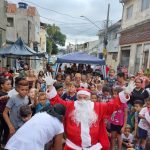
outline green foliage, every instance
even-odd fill
[[[53,25],[48,25],[47,28],[47,46],[46,44],[47,48],[47,53],[52,54],[57,54],[58,52],[58,46],[56,45],[64,46],[65,44],[66,39],[66,35],[62,34],[59,27],[57,25],[56,27],[54,23]]]

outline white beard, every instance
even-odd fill
[[[75,104],[75,109],[72,113],[72,119],[78,126],[81,123],[89,126],[90,127],[94,124],[95,124],[98,118],[98,117],[94,110],[94,103],[89,100],[80,100],[82,101],[77,101],[73,104]]]

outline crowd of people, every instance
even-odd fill
[[[74,64],[69,66],[71,67],[66,66],[63,68],[60,66],[56,75],[54,86],[57,93],[58,99],[55,103],[55,97],[48,94],[50,93],[55,93],[52,88],[48,88],[45,78],[45,73],[49,72],[55,75],[55,73],[49,64],[46,69],[48,70],[36,72],[27,65],[24,65],[24,69],[18,73],[14,74],[8,70],[1,74],[0,81],[0,139],[1,147],[11,150],[11,139],[24,127],[30,121],[34,122],[37,117],[40,125],[40,118],[41,116],[41,125],[47,126],[50,121],[42,125],[44,121],[43,117],[47,118],[43,114],[39,115],[39,112],[43,111],[44,108],[48,108],[58,102],[62,103],[66,108],[75,107],[70,105],[68,102],[75,102],[79,100],[88,98],[89,102],[94,102],[98,107],[107,106],[115,106],[111,104],[113,100],[117,99],[118,95],[127,87],[131,80],[136,84],[133,90],[130,94],[129,101],[126,103],[119,103],[119,107],[112,108],[106,113],[100,116],[104,122],[102,130],[105,128],[112,150],[132,149],[139,150],[150,149],[150,78],[144,76],[142,69],[135,75],[128,75],[123,72],[115,72],[115,70],[110,67],[107,71],[107,76],[105,79],[99,70],[94,70],[90,65]],[[64,121],[65,132],[63,129],[62,125],[55,121],[59,129],[54,128],[56,132],[50,127],[51,131],[42,129],[44,133],[51,134],[48,132],[53,132],[53,136],[47,137],[43,144],[45,145],[45,149],[53,149],[49,147],[54,147],[54,150],[59,149],[57,139],[56,142],[57,143],[48,141],[53,139],[54,136],[56,140],[56,135],[64,132],[61,147],[67,142],[68,145],[74,145],[78,147],[78,150],[80,145],[75,144],[68,140],[70,136],[70,130],[74,135],[74,124],[72,123],[72,127],[66,124],[66,114]],[[100,141],[103,150],[109,150],[103,144],[103,138]],[[90,112],[81,110],[81,113],[86,113],[84,117],[90,116]],[[79,120],[81,114],[75,114],[79,117],[74,119],[75,121],[82,124]],[[90,148],[91,146],[85,143],[87,150],[95,150]],[[91,123],[94,119],[94,114],[92,114]],[[19,150],[25,150],[26,146],[25,144],[23,148]],[[38,129],[33,132],[42,132]],[[98,133],[103,135],[103,130]],[[78,109],[81,107],[78,103]],[[59,115],[53,115],[59,118]],[[33,126],[29,128],[32,131]],[[64,150],[73,150],[67,148]],[[22,138],[25,136],[21,133]],[[93,142],[94,137],[90,140]],[[84,95],[89,97],[81,97]],[[59,101],[59,97],[63,101]],[[38,140],[42,140],[40,136]],[[46,144],[49,142],[53,144]],[[83,142],[84,139],[80,138]],[[101,110],[101,113],[105,110]],[[42,136],[48,136],[47,134]]]

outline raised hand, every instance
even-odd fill
[[[57,81],[53,79],[51,73],[46,73],[45,75],[44,73],[44,78],[43,79],[46,83],[47,86],[51,86]]]
[[[135,87],[135,85],[134,81],[130,81],[132,82],[129,82],[128,86],[124,88],[124,92],[125,94],[129,94],[130,95]]]

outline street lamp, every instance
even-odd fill
[[[83,18],[84,18],[90,22],[96,27],[100,30],[102,29],[98,28],[100,27],[95,24],[95,23],[85,16],[81,15],[83,16],[79,16]]]

